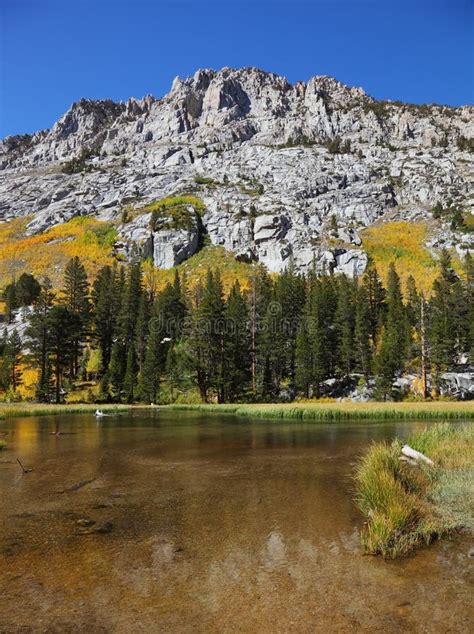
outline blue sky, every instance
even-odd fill
[[[332,75],[350,85],[361,86],[374,97],[397,99],[413,102],[437,102],[457,105],[474,102],[474,0],[227,0],[0,0],[0,137],[47,128],[75,101],[82,97],[121,100],[150,93],[159,96],[167,92],[174,77],[192,75],[197,68],[255,66],[285,75],[292,82],[319,74]]]

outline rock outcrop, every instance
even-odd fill
[[[79,101],[48,131],[8,138],[0,142],[0,222],[19,216],[30,216],[29,231],[34,234],[78,215],[90,215],[119,224],[122,250],[127,253],[133,243],[151,254],[158,266],[169,267],[192,255],[200,245],[199,232],[207,233],[211,242],[234,252],[239,259],[262,262],[272,271],[281,271],[291,258],[297,267],[304,270],[314,263],[350,274],[363,272],[367,256],[360,250],[360,229],[396,214],[397,218],[431,218],[431,210],[437,202],[455,204],[472,213],[474,198],[472,188],[472,155],[460,140],[473,136],[474,107],[417,106],[395,102],[377,102],[359,88],[350,88],[324,75],[292,85],[283,77],[251,68],[237,70],[225,68],[220,71],[200,70],[187,80],[175,79],[169,94],[159,100],[149,96],[118,104],[111,101]],[[206,210],[195,227],[162,227],[151,233],[144,218],[127,224],[120,222],[125,208],[143,209],[150,202],[181,193],[192,193],[203,200]],[[472,249],[472,238],[449,232],[450,243]],[[328,244],[329,227],[337,223],[337,233]]]

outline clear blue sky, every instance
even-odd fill
[[[192,75],[197,68],[255,66],[285,75],[292,82],[319,74],[331,75],[350,85],[361,86],[374,97],[406,100],[412,102],[437,102],[456,105],[474,102],[473,83],[474,0],[193,0],[0,0],[0,137],[47,128],[75,101],[82,97],[121,100],[150,93],[159,96],[167,92],[174,77]]]

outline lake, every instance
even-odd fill
[[[362,554],[358,536],[364,521],[354,505],[351,475],[355,462],[372,441],[402,437],[425,426],[422,422],[320,424],[237,419],[229,416],[153,411],[110,415],[98,421],[91,414],[0,420],[0,436],[8,440],[8,449],[0,453],[0,632],[472,632],[472,539],[464,535],[445,540],[406,559],[389,562]],[[32,472],[23,475],[16,457]],[[62,435],[52,434],[57,424]]]

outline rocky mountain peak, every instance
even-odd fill
[[[473,107],[420,106],[372,99],[360,88],[351,88],[328,76],[316,76],[305,82],[289,83],[284,77],[254,68],[216,70],[202,69],[185,79],[175,78],[169,93],[159,100],[151,96],[120,103],[82,99],[74,104],[49,131],[8,138],[0,142],[0,221],[27,214],[32,234],[78,215],[92,215],[118,225],[125,253],[133,242],[146,250],[152,242],[155,263],[168,266],[192,254],[202,241],[196,233],[207,233],[210,243],[224,246],[242,259],[263,262],[270,270],[281,271],[292,257],[297,267],[308,268],[314,259],[322,265],[351,274],[363,270],[367,259],[361,248],[360,232],[372,223],[395,217],[399,219],[431,219],[431,211],[437,202],[470,211],[474,202],[470,184],[472,176],[472,129],[474,114]],[[166,197],[190,193],[203,202],[199,218],[183,229],[151,232],[146,219],[145,206]],[[450,233],[448,242],[469,245],[469,237]],[[133,208],[132,220],[122,224],[123,209]]]

